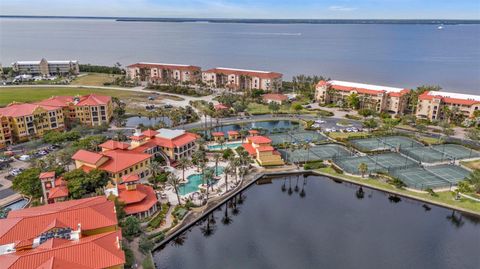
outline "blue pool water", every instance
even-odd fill
[[[203,179],[202,174],[194,174],[187,177],[188,181],[186,184],[183,184],[179,186],[179,194],[183,196],[184,195],[194,192],[199,190],[199,185],[203,183]],[[217,170],[215,175],[220,175],[224,172],[224,167],[218,165]],[[214,169],[214,167],[209,167],[209,169]]]
[[[235,149],[243,144],[239,142],[237,143],[230,143],[220,146],[222,145],[209,145],[208,148],[210,150],[223,150],[227,148],[234,149]]]

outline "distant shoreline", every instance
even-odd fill
[[[205,23],[238,23],[261,24],[400,24],[404,25],[409,24],[416,25],[420,24],[427,25],[436,25],[441,24],[445,25],[468,24],[480,24],[480,20],[443,19],[238,19],[216,18],[149,18],[127,17],[106,17],[84,16],[34,16],[12,15],[0,15],[0,18],[12,18],[35,19],[90,19],[113,20],[121,22],[182,22]]]

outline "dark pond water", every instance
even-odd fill
[[[262,185],[255,185],[243,193],[243,203],[230,204],[214,212],[210,217],[192,228],[179,239],[153,254],[157,268],[207,268],[211,269],[238,268],[290,268],[387,268],[391,269],[436,268],[480,268],[480,219],[435,206],[424,207],[422,203],[404,199],[392,201],[385,193],[364,188],[360,194],[357,186],[345,183],[339,184],[325,177],[310,176],[304,180],[300,175],[298,192],[295,191],[296,177],[291,178],[291,194],[289,194],[289,180],[285,181],[285,191],[281,191],[284,179],[274,180],[272,184]],[[228,225],[224,225],[225,211],[231,219]],[[305,196],[301,197],[303,187]]]
[[[227,125],[215,128],[213,129],[216,131],[220,131],[225,132],[233,130],[237,131],[242,129],[247,130],[249,130],[253,128],[264,129],[271,131],[275,130],[296,128],[299,126],[299,123],[297,122],[285,120],[279,120],[275,121],[268,121],[248,123],[240,125],[239,124],[235,124]]]
[[[153,126],[159,124],[160,122],[164,122],[167,126],[170,126],[172,122],[171,121],[168,117],[164,117],[150,118],[142,116],[132,116],[134,117],[129,117],[126,122],[126,127],[131,127],[136,128],[139,124],[143,124],[145,126]]]

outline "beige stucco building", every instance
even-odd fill
[[[377,112],[388,112],[394,115],[402,115],[406,110],[408,101],[407,94],[411,90],[407,89],[399,88],[366,84],[333,80],[327,81],[322,80],[317,84],[315,96],[317,101],[321,104],[330,104],[340,102],[346,102],[347,97],[353,93],[357,94],[360,100],[360,108],[369,108],[374,110]]]
[[[171,83],[176,82],[180,83],[195,84],[201,80],[201,71],[200,67],[191,65],[170,64],[162,63],[152,63],[140,62],[127,66],[127,75],[130,80],[138,80],[138,81],[152,84]]]
[[[17,61],[11,64],[14,71],[20,74],[37,75],[45,76],[54,75],[69,75],[67,74],[75,75],[79,74],[79,62],[76,60],[52,61],[48,61],[44,58],[39,61]]]
[[[267,91],[278,91],[282,85],[282,74],[274,72],[253,70],[237,69],[220,67],[207,70],[202,72],[202,81],[211,87],[220,88],[227,88],[233,90],[240,90],[259,89]]]
[[[416,113],[416,117],[432,120],[443,120],[445,115],[444,114],[445,107],[447,107],[451,110],[456,109],[465,117],[473,117],[475,111],[480,109],[480,95],[474,95],[436,91],[427,91],[419,96]]]

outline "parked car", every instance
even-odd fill
[[[19,158],[20,161],[28,161],[30,159],[30,155],[21,155]]]

